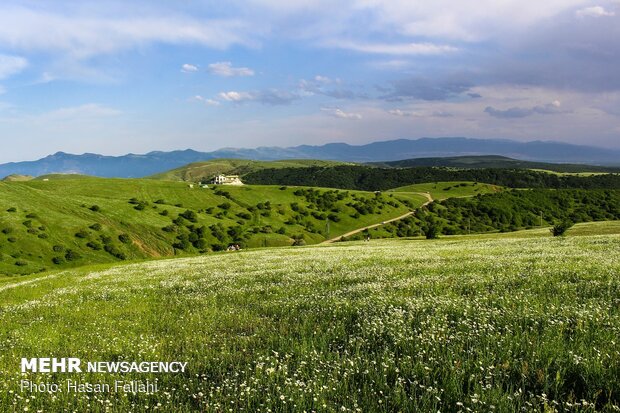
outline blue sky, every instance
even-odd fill
[[[257,0],[218,2],[196,0],[107,2],[64,0],[49,2],[7,0],[0,5],[0,116],[1,162],[34,159],[55,152],[119,154],[191,148],[207,151],[225,147],[287,146],[341,142],[358,144],[387,139],[451,136],[529,140],[539,139],[620,148],[620,0],[550,0],[546,1],[480,0],[474,3],[457,0],[416,1],[412,0],[302,1]]]

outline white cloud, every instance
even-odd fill
[[[345,41],[331,42],[331,46],[344,49],[352,50],[360,52],[374,54],[397,55],[438,55],[456,52],[458,49],[448,45],[440,45],[424,42],[426,43],[369,43]]]
[[[359,120],[360,120],[364,117],[361,114],[352,112],[346,112],[339,108],[321,108],[321,111],[325,112],[331,116],[342,119]]]
[[[184,73],[189,73],[196,72],[200,69],[195,65],[191,64],[183,64],[181,68],[181,71]]]
[[[581,18],[590,17],[610,17],[615,16],[615,12],[606,10],[600,6],[592,6],[594,7],[589,7],[578,10],[575,12],[576,16]]]
[[[0,79],[4,79],[15,74],[20,72],[28,66],[28,62],[25,58],[14,56],[4,55],[0,54]]]
[[[208,71],[213,74],[220,76],[227,77],[234,77],[238,76],[240,77],[253,76],[255,72],[251,69],[246,67],[233,67],[231,61],[225,61],[223,62],[219,62],[213,63],[208,65]]]
[[[393,110],[388,110],[388,113],[395,116],[402,117],[408,117],[421,116],[421,114],[416,112],[409,111],[398,109],[391,109]]]
[[[220,102],[216,100],[208,98],[204,98],[204,97],[200,95],[197,95],[193,97],[193,100],[204,103],[205,105],[210,106],[219,106],[220,104]]]
[[[239,103],[245,101],[254,100],[255,98],[252,93],[248,92],[227,91],[229,92],[221,92],[218,96],[222,99],[226,101]]]
[[[102,54],[108,54],[143,46],[153,43],[180,44],[198,44],[209,47],[222,49],[234,44],[252,45],[256,43],[246,33],[246,24],[238,19],[198,19],[178,14],[166,14],[160,9],[161,16],[156,15],[156,9],[150,16],[144,17],[97,12],[93,13],[50,12],[40,8],[32,8],[0,6],[0,45],[15,49],[51,53],[60,52],[77,59],[83,59]]]

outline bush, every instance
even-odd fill
[[[8,240],[6,241],[13,243],[14,243],[18,240],[14,237],[10,237],[6,239]]]
[[[169,215],[169,211],[167,210],[162,210],[160,213],[161,216],[167,216]]]
[[[32,222],[31,220],[27,220],[22,223],[25,227],[30,228],[32,227]]]
[[[94,250],[100,250],[102,249],[102,245],[99,243],[95,241],[89,241],[86,245],[90,248]]]
[[[101,210],[101,208],[97,205],[92,205],[89,209],[94,212],[100,212]]]
[[[9,208],[5,211],[12,213],[12,212],[16,212],[18,210],[14,207],[11,207]]]
[[[124,233],[118,236],[119,241],[125,244],[127,244],[131,243],[131,239],[129,235]]]
[[[59,245],[54,245],[52,248],[53,251],[56,252],[64,252],[65,250],[65,248],[63,246]]]
[[[58,257],[53,257],[52,260],[53,264],[59,265],[65,263],[65,259],[63,257],[57,256]]]
[[[101,224],[97,223],[93,223],[95,224],[92,224],[89,228],[96,231],[100,231],[102,228]]]
[[[187,210],[182,213],[178,215],[186,219],[191,222],[197,222],[197,213],[191,210]]]
[[[8,234],[14,231],[13,230],[13,229],[8,227],[3,229],[2,228],[2,233],[7,234]]]
[[[163,199],[159,199],[153,202],[156,204],[165,204],[165,201]]]
[[[570,221],[566,220],[555,224],[550,230],[552,234],[554,237],[561,236],[565,235],[566,231],[571,228],[574,224]]]
[[[44,233],[41,233],[37,235],[38,238],[43,239],[47,239],[49,237],[48,234]]]
[[[161,229],[165,232],[167,232],[171,233],[176,231],[177,227],[176,225],[169,225],[164,227]]]
[[[87,238],[90,234],[87,231],[83,230],[79,230],[75,235],[75,237],[85,239],[83,238]]]
[[[68,261],[73,261],[77,260],[81,258],[81,255],[77,252],[73,250],[69,249],[66,251],[65,258]]]
[[[18,266],[27,266],[27,262],[19,260],[15,262],[15,265]]]
[[[37,215],[33,213],[30,213],[26,215],[26,218],[37,218]]]

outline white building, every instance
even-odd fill
[[[243,183],[240,179],[238,175],[216,175],[211,181],[212,184],[221,185],[243,185]]]

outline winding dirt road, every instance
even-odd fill
[[[415,213],[416,210],[425,206],[429,204],[434,201],[430,193],[426,192],[415,192],[415,194],[421,195],[427,198],[427,201],[421,205],[413,211],[410,211],[398,217],[383,221],[380,223],[375,224],[356,229],[328,240],[323,241],[321,244],[329,244],[340,240],[344,237],[348,237],[355,234],[362,232],[366,230],[378,227],[389,223],[403,219]]]

